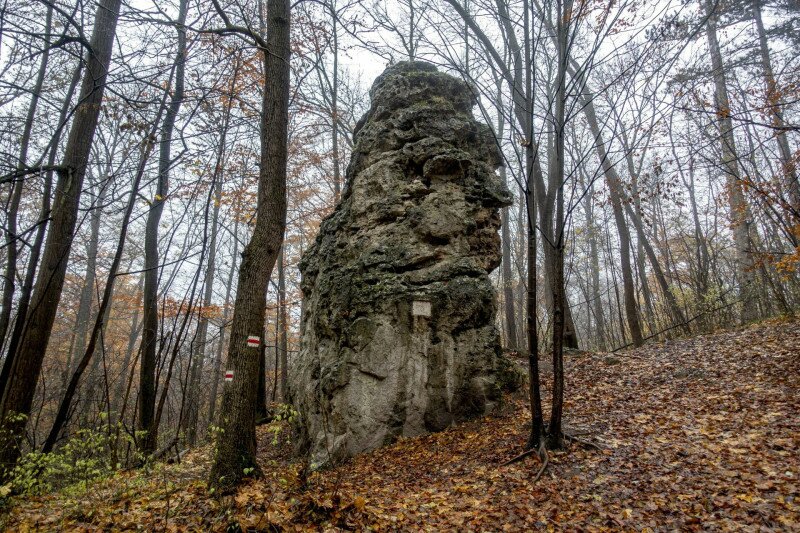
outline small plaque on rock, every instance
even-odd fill
[[[416,317],[431,317],[431,302],[424,300],[415,300],[412,304],[412,315]]]

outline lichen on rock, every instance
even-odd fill
[[[371,87],[371,107],[358,124],[342,202],[322,223],[318,237],[301,259],[303,302],[300,354],[290,367],[290,397],[300,414],[300,438],[315,468],[389,443],[400,437],[441,430],[458,420],[484,415],[496,407],[500,393],[496,377],[496,359],[501,349],[495,325],[495,294],[488,275],[500,263],[499,208],[511,203],[511,196],[494,172],[502,161],[491,130],[472,117],[475,94],[470,85],[423,62],[403,62],[387,68]]]

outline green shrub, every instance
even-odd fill
[[[12,493],[22,495],[39,495],[68,487],[73,487],[81,491],[92,482],[112,474],[120,465],[113,463],[113,442],[115,438],[109,427],[97,429],[83,429],[78,431],[62,446],[50,453],[33,451],[22,456],[11,472],[8,483],[0,488],[0,497]]]

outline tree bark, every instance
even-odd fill
[[[9,420],[10,415],[29,416],[35,390],[60,299],[76,224],[80,198],[92,143],[100,112],[107,75],[110,64],[121,0],[99,0],[87,59],[86,72],[81,88],[78,106],[68,138],[61,167],[58,173],[51,227],[46,240],[41,269],[35,285],[31,308],[0,405],[0,420],[7,432],[9,442],[0,447],[0,466],[7,469],[13,466],[20,453],[19,442],[24,432],[25,420]]]
[[[210,484],[224,491],[235,487],[249,473],[259,473],[255,457],[255,413],[253,407],[257,396],[260,349],[248,347],[246,338],[251,335],[261,336],[264,326],[266,303],[265,290],[281,248],[286,224],[286,184],[288,116],[290,73],[290,4],[288,0],[269,0],[267,4],[267,38],[263,52],[265,77],[261,121],[261,158],[258,193],[257,217],[253,234],[242,255],[231,329],[227,369],[234,371],[234,380],[226,384],[222,398],[220,428],[213,465],[210,474]]]
[[[527,322],[526,326],[528,350],[529,400],[532,420],[531,431],[526,445],[526,449],[538,449],[545,438],[545,432],[541,396],[541,390],[539,368],[539,362],[536,299],[537,301],[537,255],[536,251],[537,241],[535,232],[536,206],[533,189],[532,179],[529,179],[525,200],[527,211],[527,231],[528,235],[527,246],[527,260],[528,264],[527,278],[526,313]]]

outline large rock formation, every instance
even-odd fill
[[[415,62],[392,65],[376,80],[371,90],[371,107],[357,127],[352,159],[348,168],[346,190],[334,213],[324,220],[315,243],[304,255],[301,265],[304,306],[301,352],[290,370],[291,397],[300,414],[301,438],[315,467],[385,445],[398,437],[442,430],[456,420],[483,415],[495,406],[500,396],[494,371],[500,348],[495,323],[494,291],[487,274],[500,264],[499,208],[509,204],[512,197],[493,171],[502,163],[490,129],[473,118],[474,92],[467,84],[425,63]]]

